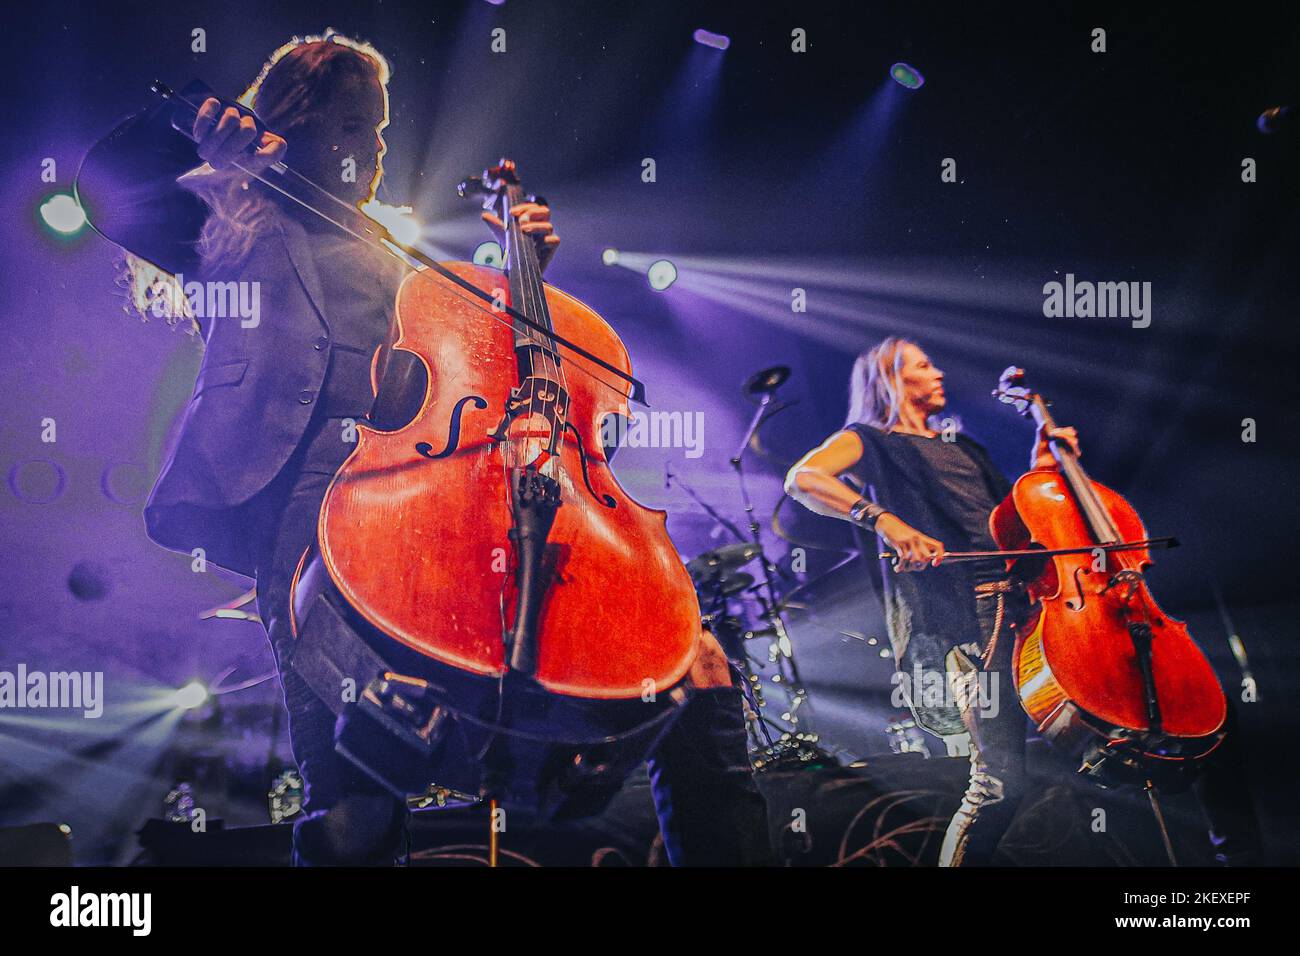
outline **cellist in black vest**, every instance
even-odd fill
[[[939,860],[941,866],[989,865],[1026,792],[1025,749],[1027,724],[1010,673],[1015,631],[1030,611],[1022,591],[1006,576],[1001,562],[943,565],[945,551],[997,550],[988,525],[989,514],[1011,488],[983,447],[959,431],[941,434],[936,417],[947,405],[943,373],[916,343],[893,335],[859,356],[852,373],[848,424],[794,464],[785,482],[788,493],[815,513],[847,520],[876,533],[898,557],[884,582],[887,627],[900,673],[938,675],[949,691],[940,707],[913,693],[908,701],[920,725],[941,737],[968,731],[971,737],[971,772],[968,787],[944,837]],[[1253,863],[1260,842],[1253,813],[1241,786],[1241,757],[1231,732],[1207,765],[1197,786],[1212,825],[1211,839],[1221,863]],[[1072,427],[1037,433],[1030,461],[1031,469],[1057,468],[1048,440],[1062,440],[1078,452],[1078,435]]]
[[[157,543],[183,552],[202,547],[213,564],[256,578],[258,611],[273,646],[289,713],[292,749],[308,787],[304,812],[294,827],[294,860],[303,864],[391,864],[403,838],[406,806],[334,751],[334,714],[292,668],[294,638],[289,623],[290,585],[298,560],[315,536],[317,516],[330,479],[355,447],[352,423],[389,414],[372,390],[372,368],[394,366],[376,361],[376,350],[384,347],[400,273],[392,261],[341,234],[249,177],[281,161],[351,205],[371,200],[382,175],[383,131],[388,121],[388,64],[374,48],[338,35],[292,41],[274,54],[245,98],[273,133],[259,134],[253,122],[211,98],[202,103],[192,131],[205,166],[181,177],[180,184],[206,204],[197,246],[202,280],[258,283],[262,316],[251,328],[238,320],[208,319],[203,328],[205,352],[195,389],[145,511],[147,532]],[[675,864],[760,864],[769,860],[765,805],[751,777],[740,698],[720,647],[708,636],[690,675],[697,692],[648,760],[668,858]],[[511,209],[545,264],[559,244],[545,206],[527,202]],[[484,214],[498,232],[503,224]]]

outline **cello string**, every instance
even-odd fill
[[[535,250],[524,234],[522,224],[511,212],[516,231],[521,273],[521,286],[526,289],[532,318],[543,325],[548,324],[549,316],[544,307],[537,284],[540,270]],[[554,444],[556,421],[556,402],[545,403],[548,409],[544,414],[548,428],[547,452]],[[558,385],[545,342],[542,342],[542,355],[543,374],[546,380]],[[522,187],[517,184],[511,186],[509,202],[510,209],[522,199]]]
[[[1068,442],[1051,439],[1051,444],[1071,492],[1094,538],[1103,547],[1119,541],[1123,538],[1108,509],[1101,500],[1089,477]],[[1056,424],[1041,393],[1033,391],[1032,407],[1039,413],[1034,417],[1045,431],[1056,429]],[[1124,552],[1116,553],[1120,572],[1133,570]]]
[[[545,309],[544,290],[540,284],[540,265],[535,249],[523,231],[522,225],[510,211],[522,197],[521,187],[516,183],[508,187],[506,214],[510,215],[519,259],[520,285],[527,299],[532,318],[543,325],[549,325],[549,312]],[[554,447],[557,459],[560,451],[559,443],[563,437],[559,430],[558,393],[544,414],[547,421],[550,437],[547,448]],[[558,390],[560,386],[559,363],[558,359],[544,343],[541,350],[544,375]],[[535,341],[530,327],[530,341]],[[558,461],[553,470],[560,471]]]
[[[565,437],[564,429],[561,420],[562,415],[567,415],[569,396],[562,362],[557,352],[553,348],[547,349],[548,361],[552,368],[551,377],[557,390],[551,416],[552,443],[556,461],[555,470],[557,474],[563,471],[562,464],[562,453]],[[553,321],[546,303],[545,288],[537,248],[529,241],[529,255],[532,263],[531,276],[534,283],[542,323],[547,326],[553,328]],[[560,401],[560,394],[565,395],[565,406],[561,410]]]
[[[512,275],[516,278],[521,300],[521,310],[536,322],[538,317],[531,295],[528,266],[521,225],[511,211],[515,203],[518,191],[515,185],[507,184],[502,197],[503,201],[502,217],[509,231],[511,260],[509,264]],[[532,326],[524,326],[523,333],[528,342],[526,353],[528,377],[536,377],[534,349],[542,346],[534,338]],[[525,448],[531,439],[530,427],[525,432]]]
[[[556,406],[555,422],[552,426],[555,430],[555,457],[561,458],[565,441],[565,426],[572,401],[563,362],[557,350],[552,349],[553,363],[557,387],[565,397],[565,403],[563,408]],[[542,277],[542,271],[536,247],[532,247],[531,253],[537,263],[535,273],[541,305],[545,312],[546,319],[545,324],[553,328],[553,323],[546,301],[545,283]],[[557,463],[557,470],[562,470],[561,463]]]

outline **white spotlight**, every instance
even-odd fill
[[[613,266],[618,264],[619,260],[619,254],[618,250],[611,248],[606,248],[601,254],[602,263],[607,266]]]
[[[173,704],[177,709],[191,710],[202,706],[208,699],[209,695],[205,686],[200,682],[196,680],[189,683],[175,692],[172,699]]]
[[[666,259],[661,259],[651,263],[647,270],[647,279],[652,289],[661,292],[665,291],[679,278],[676,268],[672,262]]]
[[[46,225],[57,232],[67,235],[75,233],[82,229],[86,223],[85,213],[73,197],[67,194],[61,193],[51,197],[40,206],[40,214]]]
[[[472,259],[475,264],[488,266],[496,268],[503,268],[504,254],[501,246],[492,239],[481,243],[475,248]]]

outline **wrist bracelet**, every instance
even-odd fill
[[[886,509],[863,497],[851,507],[848,514],[850,521],[866,528],[873,529],[877,520],[882,514],[886,513]]]

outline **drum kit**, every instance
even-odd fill
[[[746,451],[751,450],[767,460],[776,460],[760,443],[760,430],[771,418],[795,402],[775,402],[775,392],[789,378],[790,368],[776,365],[749,377],[741,392],[757,406],[741,444],[730,460],[746,520],[744,529],[730,520],[678,475],[666,470],[666,485],[676,485],[700,507],[715,533],[725,533],[736,540],[698,554],[685,562],[699,597],[704,626],[717,638],[745,690],[751,757],[756,770],[804,768],[839,764],[814,729],[808,691],[799,672],[787,618],[790,611],[807,612],[809,607],[800,600],[804,591],[823,576],[800,583],[765,552],[760,526],[745,480]],[[771,528],[791,547],[850,552],[832,571],[857,558],[857,547],[847,526],[824,518],[808,522],[812,529],[799,527],[799,519],[781,518],[789,496],[783,497],[771,519]]]

